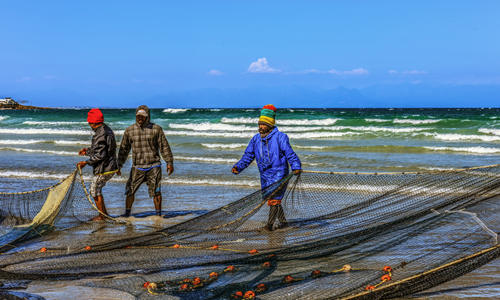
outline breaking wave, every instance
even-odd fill
[[[234,149],[243,148],[247,146],[247,144],[236,143],[226,144],[218,144],[216,143],[212,144],[206,143],[202,143],[201,145],[206,148],[213,149]]]
[[[441,121],[440,119],[431,119],[421,120],[403,119],[394,119],[393,123],[398,124],[411,124],[415,125],[424,124],[430,124],[437,123]]]
[[[478,132],[500,136],[500,129],[491,129],[485,128],[481,128],[477,130],[479,131]]]
[[[426,147],[428,146],[424,147],[423,148],[435,151],[459,152],[471,153],[478,154],[491,154],[500,153],[500,148],[493,148],[477,146],[478,147]]]
[[[182,113],[190,110],[191,109],[183,108],[168,108],[163,110],[164,113],[169,113],[173,114],[178,113]]]
[[[310,120],[306,119],[276,119],[276,125],[321,125],[326,126],[335,124],[339,119],[327,118],[329,119],[314,119]],[[257,124],[259,118],[250,118],[246,117],[232,118],[223,117],[221,120],[222,123],[237,124]]]

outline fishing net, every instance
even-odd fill
[[[105,241],[98,236],[90,236],[77,247],[55,248],[48,251],[16,251],[0,256],[0,277],[10,280],[67,280],[88,279],[78,284],[124,291],[138,298],[228,299],[233,298],[283,299],[388,298],[412,294],[458,277],[498,257],[500,253],[497,234],[500,230],[500,221],[497,216],[500,209],[500,165],[424,173],[373,173],[305,172],[299,175],[291,175],[269,187],[190,220],[159,230]],[[271,231],[264,230],[269,211],[267,200],[284,192],[282,204],[289,226]]]
[[[75,181],[76,175],[76,171],[54,185],[43,189],[28,192],[12,193],[0,193],[0,251],[4,252],[16,247],[21,243],[28,240],[39,237],[55,229],[63,229],[78,225],[89,220],[91,216],[96,214],[88,201],[81,201],[85,199],[84,188]]]

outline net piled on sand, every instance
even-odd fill
[[[163,298],[172,296],[189,299],[230,298],[286,299],[375,298],[387,298],[407,295],[432,287],[468,272],[498,257],[500,253],[497,234],[500,230],[500,221],[497,217],[500,207],[500,165],[448,171],[421,173],[332,173],[309,172],[287,177],[264,190],[256,192],[204,215],[158,231],[102,243],[97,236],[91,246],[45,252],[25,251],[0,256],[0,277],[13,280],[17,278],[37,280],[56,279],[73,279],[106,275],[86,285],[119,289],[140,298],[144,296]],[[267,200],[286,189],[282,204],[290,226],[269,232],[261,229],[266,223],[268,213]]]

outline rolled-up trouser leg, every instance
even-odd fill
[[[268,227],[272,228],[273,225],[277,217],[281,225],[287,224],[287,222],[282,205],[278,204],[274,205],[270,206],[269,216],[268,219],[268,224],[267,222]]]
[[[280,222],[281,225],[283,225],[287,223],[287,222],[282,205],[278,204],[280,205],[276,205],[277,211],[277,217]]]
[[[277,206],[279,205],[273,205],[269,206],[269,213],[267,225],[269,229],[272,229],[274,223],[277,217],[278,213],[278,209]]]

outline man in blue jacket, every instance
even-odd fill
[[[301,173],[301,162],[297,155],[293,150],[291,146],[287,135],[279,131],[275,125],[276,109],[272,104],[264,106],[261,112],[259,120],[259,133],[254,136],[250,141],[241,159],[232,167],[232,173],[237,174],[245,169],[255,158],[261,177],[261,188],[264,189],[272,184],[281,180],[289,174],[289,163],[295,175]],[[288,224],[281,203],[285,189],[273,195],[273,199],[267,200],[270,207],[269,215],[267,224],[264,228],[267,230],[272,231],[277,217],[280,223],[278,228],[285,228]]]

